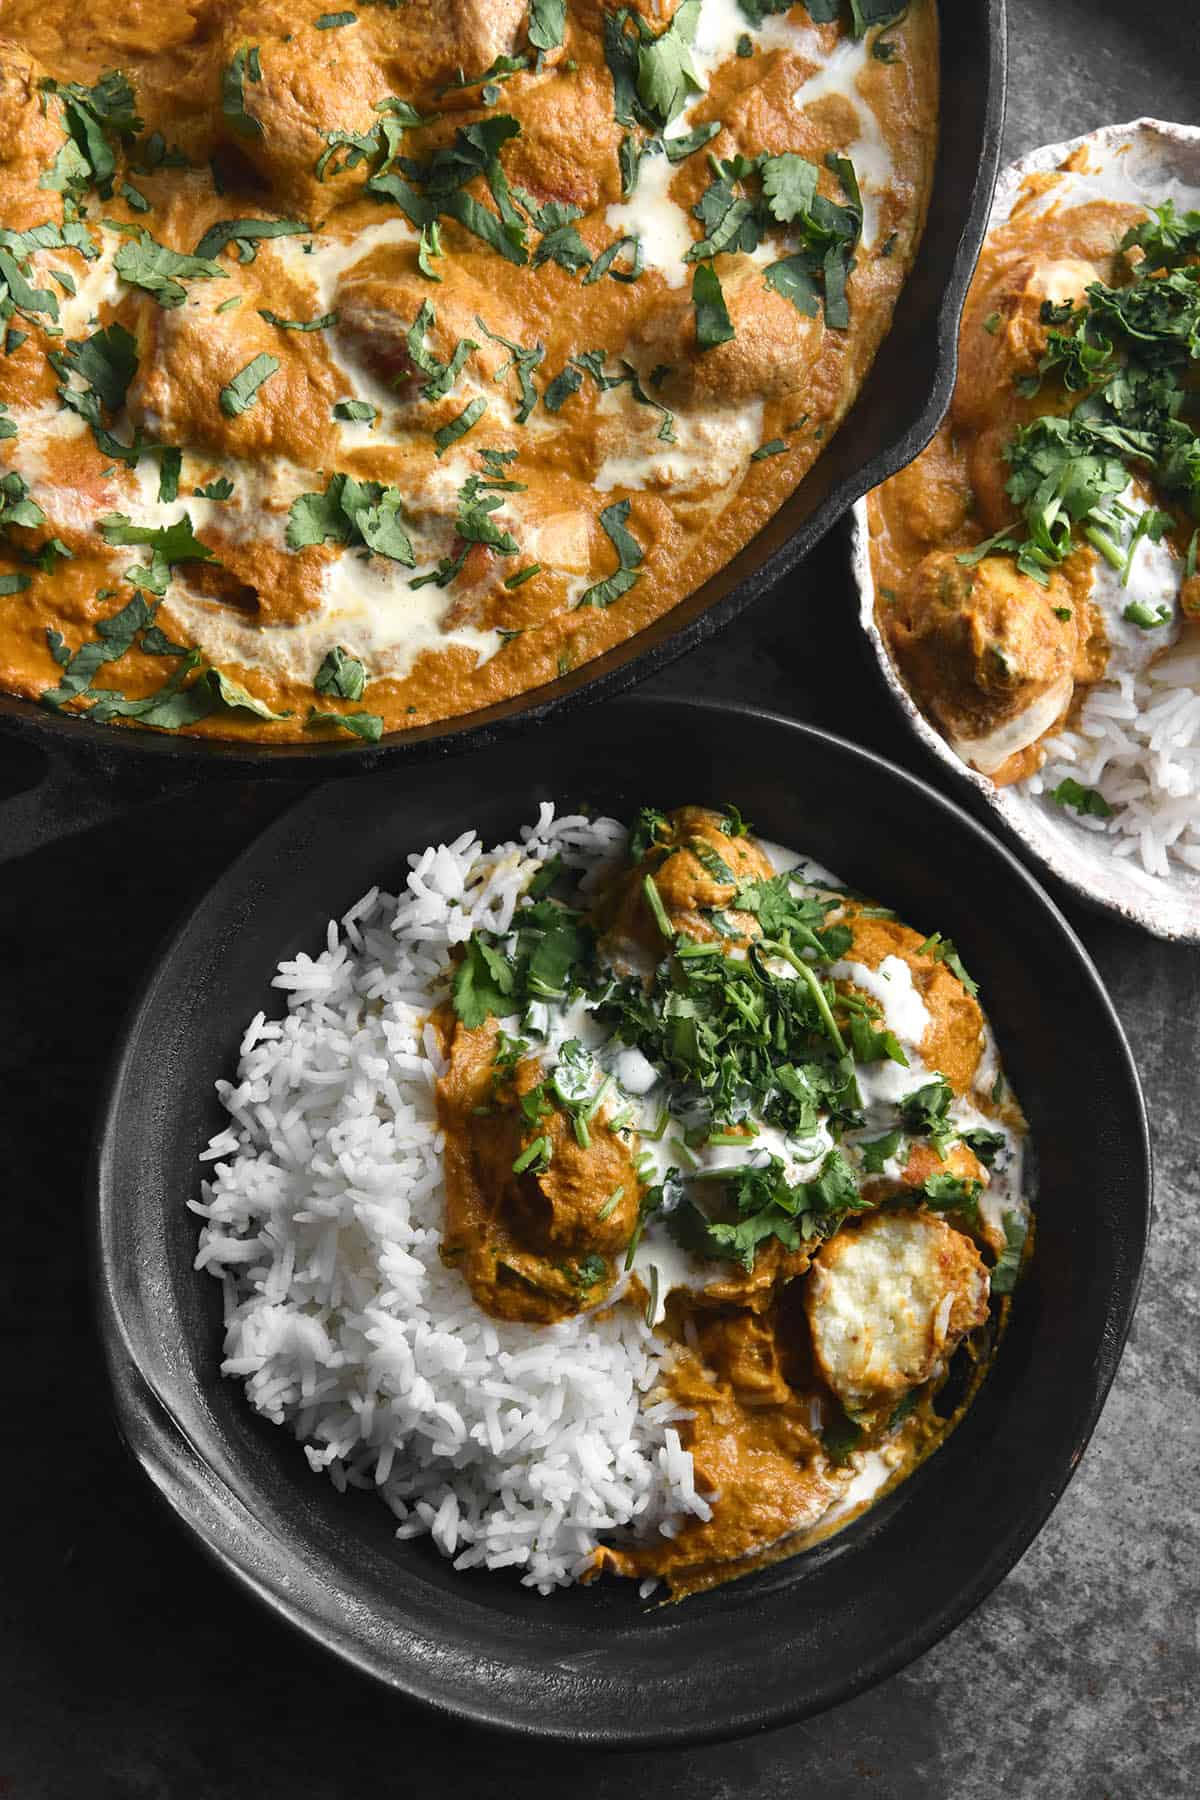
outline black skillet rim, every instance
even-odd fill
[[[863,396],[859,396],[829,450],[769,524],[725,567],[644,630],[563,678],[490,707],[384,739],[376,747],[346,742],[247,747],[234,740],[183,738],[154,731],[91,725],[86,720],[52,714],[34,702],[0,694],[0,735],[23,732],[46,751],[79,749],[103,768],[124,773],[141,760],[159,776],[213,775],[326,779],[334,775],[368,773],[404,762],[424,762],[486,748],[505,736],[615,696],[663,669],[716,634],[793,572],[854,501],[911,461],[928,442],[948,407],[956,379],[958,323],[984,234],[1000,164],[1007,68],[1007,0],[941,0],[938,19],[944,45],[953,18],[970,3],[976,28],[986,31],[986,58],[971,58],[965,46],[971,23],[962,28],[959,77],[979,84],[978,161],[973,185],[929,331],[935,345],[929,390],[913,421],[862,462],[854,463],[813,511],[773,549],[762,544],[803,501],[804,490],[852,439]],[[942,135],[931,197],[931,215],[945,184],[946,142]],[[921,250],[896,309],[915,303],[914,280],[929,239],[928,223]],[[952,88],[942,51],[942,99],[944,116]],[[864,385],[864,393],[876,382],[890,332]],[[745,567],[749,572],[731,581],[732,571]]]
[[[704,1726],[660,1724],[617,1734],[587,1726],[533,1723],[488,1706],[447,1702],[429,1679],[407,1683],[283,1593],[271,1589],[222,1545],[228,1522],[194,1515],[196,1473],[218,1492],[223,1487],[139,1369],[128,1342],[106,1264],[105,1218],[116,1204],[111,1178],[121,1098],[143,1013],[151,1006],[161,970],[176,956],[214,897],[257,852],[263,838],[289,830],[296,813],[320,799],[315,791],[302,796],[249,845],[183,919],[150,969],[123,1022],[96,1118],[89,1176],[93,1305],[110,1384],[114,1419],[120,1436],[166,1508],[202,1552],[273,1616],[395,1695],[428,1709],[444,1721],[462,1721],[532,1742],[555,1742],[602,1749],[668,1748],[721,1741],[807,1718],[856,1695],[907,1666],[961,1623],[1007,1575],[1039,1533],[1070,1483],[1104,1408],[1134,1316],[1142,1279],[1151,1218],[1152,1154],[1144,1097],[1124,1028],[1087,950],[1055,902],[1009,850],[964,810],[917,776],[830,732],[746,703],[633,696],[619,707],[634,714],[658,709],[717,722],[748,718],[847,754],[933,808],[1005,866],[1037,910],[1058,930],[1111,1030],[1113,1056],[1122,1063],[1137,1130],[1128,1152],[1139,1164],[1140,1209],[1128,1219],[1129,1257],[1115,1274],[1089,1393],[1074,1432],[1070,1457],[1044,1478],[1034,1510],[979,1560],[954,1597],[857,1669],[852,1677],[811,1683],[804,1701],[744,1708]],[[198,1506],[212,1508],[212,1494],[204,1492]]]

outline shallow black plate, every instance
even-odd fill
[[[1008,1570],[1046,1519],[1084,1450],[1118,1361],[1135,1302],[1148,1224],[1150,1159],[1138,1080],[1116,1016],[1078,939],[1032,879],[965,814],[913,778],[845,742],[767,713],[682,701],[630,700],[496,748],[488,758],[446,763],[419,782],[394,774],[318,789],[262,836],[199,905],[154,973],[127,1026],[103,1112],[97,1164],[99,1314],[122,1431],[157,1488],[215,1558],[295,1626],[397,1689],[445,1710],[512,1730],[615,1745],[690,1741],[780,1723],[834,1703],[913,1658],[960,1619]],[[893,1497],[821,1549],[675,1608],[639,1607],[631,1584],[608,1583],[540,1599],[502,1576],[458,1575],[425,1544],[395,1542],[388,1511],[371,1497],[341,1497],[309,1470],[295,1441],[252,1415],[237,1384],[219,1379],[219,1286],[193,1270],[198,1151],[221,1120],[211,1083],[232,1068],[242,1027],[259,1007],[283,1010],[268,981],[279,958],[322,943],[325,924],[374,882],[399,883],[407,853],[476,825],[487,841],[514,834],[543,798],[628,814],[639,804],[734,800],[767,836],[809,852],[920,928],[952,934],[989,1004],[1009,1073],[1028,1110],[1042,1165],[1037,1253],[995,1368],[957,1434]]]
[[[51,746],[66,740],[92,749],[104,770],[148,758],[156,769],[292,776],[355,773],[481,747],[512,729],[625,689],[701,643],[794,572],[802,559],[855,500],[912,460],[932,436],[950,401],[956,370],[958,322],[989,212],[998,166],[1004,113],[1006,0],[953,0],[940,7],[942,120],[930,211],[918,257],[897,304],[893,324],[851,412],[812,471],[766,527],[710,580],[633,638],[550,684],[460,717],[392,735],[371,749],[350,740],[274,747],[96,726],[0,694],[0,730],[20,730]]]

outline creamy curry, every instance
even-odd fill
[[[447,1199],[440,1253],[489,1315],[543,1327],[588,1311],[635,1306],[675,1349],[666,1386],[687,1420],[679,1428],[708,1510],[666,1535],[614,1537],[597,1552],[594,1570],[665,1582],[680,1597],[800,1548],[852,1518],[940,1442],[985,1372],[1026,1248],[1030,1218],[1021,1174],[1025,1121],[1007,1084],[973,982],[949,939],[915,931],[795,855],[759,841],[736,812],[687,807],[638,815],[619,865],[582,896],[549,864],[502,935],[476,932],[460,952],[450,1000],[436,1017],[446,1067],[437,1085]]]
[[[103,721],[276,741],[397,730],[471,710],[551,680],[639,630],[728,561],[800,482],[854,398],[888,324],[923,225],[936,140],[937,37],[933,0],[780,6],[765,0],[649,0],[616,9],[582,0],[414,0],[329,11],[266,0],[119,1],[81,14],[57,0],[10,0],[0,43],[0,399],[4,404],[0,688]]]
[[[1086,143],[1058,171],[1027,176],[1010,214],[990,232],[963,313],[958,381],[948,418],[927,451],[868,498],[870,549],[879,628],[914,699],[967,763],[1002,785],[1036,771],[1055,732],[1077,717],[1093,684],[1122,672],[1140,672],[1198,628],[1197,521],[1200,517],[1200,439],[1196,433],[1194,362],[1200,348],[1200,212],[1180,213],[1169,199],[1149,212],[1121,173],[1120,154],[1098,167]],[[1083,813],[1111,811],[1099,794],[1067,780],[1051,797]]]

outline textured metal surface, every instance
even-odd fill
[[[0,1657],[0,1792],[6,1800],[290,1800],[431,1791],[440,1800],[497,1800],[556,1791],[577,1800],[1157,1800],[1193,1800],[1200,1757],[1200,1507],[1197,1503],[1200,1393],[1200,953],[1152,941],[1060,897],[1103,973],[1133,1043],[1150,1106],[1156,1158],[1156,1215],[1138,1318],[1098,1430],[1065,1499],[1022,1562],[969,1620],[904,1674],[812,1722],[710,1750],[614,1756],[532,1751],[427,1720],[308,1651],[230,1591],[162,1515],[113,1436],[88,1308],[82,1119],[94,1103],[116,1022],[174,920],[287,800],[286,789],[237,783],[131,806],[119,777],[68,764],[53,789],[38,789],[46,761],[31,747],[6,743],[0,756],[0,925],[6,966],[1,1045],[8,1234],[0,1274],[7,1475],[0,1497],[4,1565]],[[1011,0],[1011,74],[1006,154],[1139,113],[1198,120],[1200,26],[1192,0],[1133,10],[1122,0]],[[747,696],[849,734],[937,781],[937,771],[885,707],[858,635],[842,542],[834,539],[740,631],[703,648],[656,684],[666,690]]]

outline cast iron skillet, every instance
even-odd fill
[[[0,696],[0,729],[23,730],[49,746],[85,734],[101,768],[124,767],[128,758],[150,757],[190,775],[221,769],[236,775],[353,773],[485,746],[514,728],[613,694],[657,671],[719,630],[788,575],[853,501],[910,461],[929,440],[949,403],[954,384],[959,316],[984,232],[999,162],[1006,58],[1005,0],[952,0],[941,7],[943,117],[930,214],[917,261],[899,301],[891,331],[849,417],[804,482],[765,529],[714,577],[634,638],[549,685],[455,719],[393,735],[374,749],[355,744],[247,745],[96,726],[51,714],[28,702]]]
[[[571,727],[503,741],[487,760],[446,761],[417,784],[398,772],[315,789],[235,863],[179,931],[128,1020],[104,1103],[95,1168],[97,1307],[121,1431],[155,1486],[211,1556],[285,1620],[394,1689],[452,1714],[525,1734],[624,1747],[710,1739],[778,1724],[838,1702],[914,1658],[964,1617],[1019,1558],[1059,1498],[1083,1452],[1114,1374],[1135,1304],[1148,1226],[1150,1160],[1142,1097],[1121,1028],[1091,963],[1062,915],[1007,851],[929,786],[836,737],[754,709],[638,697],[581,715]],[[400,882],[407,853],[476,825],[488,841],[512,834],[544,798],[629,814],[639,804],[734,800],[768,837],[804,849],[920,927],[952,934],[989,1004],[1008,1071],[1028,1110],[1042,1168],[1036,1254],[994,1369],[958,1431],[896,1495],[819,1550],[673,1608],[639,1605],[632,1584],[609,1582],[538,1598],[504,1575],[457,1574],[425,1543],[394,1541],[391,1514],[369,1494],[341,1497],[310,1471],[294,1439],[251,1414],[238,1384],[220,1379],[219,1284],[192,1269],[198,1222],[184,1204],[198,1189],[197,1153],[224,1119],[211,1095],[215,1076],[231,1073],[242,1028],[258,1008],[285,1010],[268,982],[278,959],[324,942],[324,925],[374,883]],[[231,1631],[245,1627],[230,1593]]]

